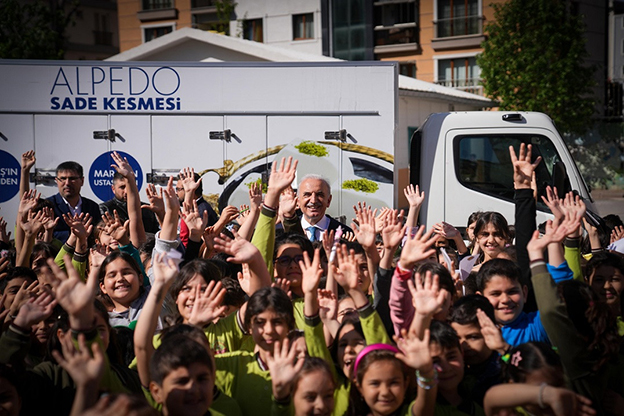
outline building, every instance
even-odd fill
[[[67,37],[64,59],[71,60],[102,60],[119,52],[119,35],[117,15],[117,2],[113,0],[80,0],[74,19],[74,24],[69,26],[66,31]]]

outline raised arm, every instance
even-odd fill
[[[420,191],[419,186],[410,185],[405,188],[404,191],[405,196],[408,201],[409,205],[409,209],[406,224],[407,228],[416,227],[418,224],[418,218],[420,210],[425,198],[425,193]]]
[[[21,159],[21,172],[19,192],[20,199],[24,194],[30,190],[30,172],[36,161],[35,154],[34,150],[30,150],[22,154]]]
[[[172,241],[176,240],[178,236],[177,231],[180,207],[176,192],[173,186],[173,177],[170,177],[166,189],[163,191],[166,204],[165,216],[161,225],[160,238],[167,241]]]
[[[351,227],[354,231],[357,240],[365,250],[370,277],[376,274],[380,261],[380,257],[375,244],[376,234],[375,220],[376,210],[373,210],[365,204],[358,203],[358,205],[353,207],[354,209],[359,226],[354,223],[351,224]]]
[[[262,202],[262,188],[260,184],[256,183],[252,183],[249,189],[249,198],[250,202],[249,207],[249,213],[240,227],[238,232],[241,237],[250,242],[260,215],[260,209]]]
[[[130,223],[129,228],[130,239],[133,245],[138,248],[147,240],[141,213],[141,203],[135,175],[134,171],[125,157],[122,158],[116,151],[110,155],[115,163],[111,165],[115,170],[126,178],[127,186],[127,206],[129,219]]]

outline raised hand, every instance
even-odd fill
[[[525,143],[521,143],[518,155],[517,156],[513,146],[509,146],[509,151],[514,170],[514,174],[513,176],[515,189],[531,189],[531,182],[533,173],[541,161],[541,155],[536,158],[535,162],[531,163],[532,151],[532,144],[526,145]]]
[[[584,218],[586,211],[586,206],[582,199],[577,194],[576,196],[570,191],[565,197],[562,202],[562,206],[561,207],[564,213],[569,213],[576,217],[580,218]],[[581,234],[580,224],[579,227],[569,233],[568,237],[572,238],[579,237]]]
[[[29,171],[30,171],[33,166],[34,166],[36,161],[35,154],[34,150],[30,150],[22,154],[21,159],[21,164],[22,170]]]
[[[237,218],[239,214],[239,210],[234,206],[227,206],[221,211],[219,221],[214,225],[218,228],[219,232],[229,223]]]
[[[26,236],[36,236],[43,228],[44,214],[45,213],[41,210],[36,213],[32,211],[28,211],[27,217],[26,221],[21,215],[18,218],[19,223]]]
[[[421,192],[418,185],[415,186],[411,184],[404,189],[404,194],[410,206],[416,208],[421,206],[425,199],[425,195],[424,191]]]
[[[354,233],[350,231],[345,231],[342,236],[342,239],[347,241],[350,242],[354,242],[356,241],[356,237]]]
[[[412,295],[412,301],[416,313],[427,317],[432,316],[443,306],[446,300],[447,296],[449,296],[448,292],[439,288],[439,277],[436,273],[433,277],[430,271],[427,271],[425,275],[424,282],[419,272],[415,274],[415,283],[408,279],[408,287]]]
[[[110,166],[116,170],[116,171],[128,179],[136,180],[134,171],[128,161],[126,157],[122,157],[118,152],[115,151],[110,154],[112,158],[115,163]]]
[[[431,356],[429,348],[430,336],[430,330],[426,329],[422,340],[415,334],[402,329],[401,332],[401,338],[395,335],[394,339],[400,351],[395,357],[402,361],[408,366],[421,372],[422,374],[433,370],[433,360]]]
[[[262,188],[261,184],[255,182],[250,185],[249,190],[249,199],[250,201],[249,206],[250,210],[254,211],[259,209],[262,203]]]
[[[94,268],[99,268],[103,262],[106,257],[112,252],[110,246],[98,244],[93,248],[90,249],[89,256],[89,261],[90,269],[96,267]]]
[[[85,386],[89,384],[93,384],[97,385],[103,376],[105,368],[105,358],[100,346],[97,342],[92,343],[90,348],[87,347],[84,334],[78,334],[78,349],[75,348],[71,338],[71,332],[67,331],[65,335],[59,337],[60,342],[63,354],[62,355],[56,350],[52,351],[52,355],[60,366],[68,373],[76,385],[81,386]]]
[[[329,320],[337,320],[338,300],[335,294],[330,290],[322,289],[318,289],[317,292],[319,307],[319,315],[322,321],[325,322]]]
[[[196,200],[193,199],[190,204],[184,203],[180,213],[189,230],[190,237],[194,241],[199,241],[208,223],[208,212],[204,210],[203,215],[199,214]]]
[[[320,265],[320,249],[316,248],[314,251],[314,256],[312,260],[310,260],[308,253],[304,251],[303,254],[303,261],[298,262],[302,273],[302,281],[301,288],[304,293],[315,295],[323,273],[323,271]]]
[[[179,274],[179,268],[175,261],[167,256],[167,253],[157,253],[152,260],[152,267],[154,278],[154,286],[159,284],[165,287],[171,285]]]
[[[45,292],[37,295],[38,282],[35,282],[25,289],[25,283],[20,289],[20,293],[15,297],[14,301],[9,310],[17,310],[17,314],[14,323],[20,327],[24,328],[28,328],[48,318],[51,314],[56,303],[53,297],[49,294]]]
[[[180,208],[180,202],[177,195],[175,188],[173,185],[173,177],[170,177],[168,181],[167,185],[163,190],[163,196],[166,203],[166,208],[165,213],[168,211],[177,216],[179,212]]]
[[[155,213],[160,220],[164,219],[165,211],[165,206],[163,198],[163,192],[161,187],[158,191],[154,184],[148,184],[146,188],[146,194],[150,205],[142,205],[141,208],[145,208]]]
[[[18,215],[23,217],[30,211],[36,207],[41,194],[37,192],[37,191],[33,189],[28,191],[24,193],[20,201],[18,208]]]
[[[290,395],[292,390],[292,383],[294,379],[301,370],[305,360],[296,360],[296,348],[290,348],[289,340],[285,338],[283,342],[275,341],[274,348],[273,354],[267,355],[267,365],[269,368],[273,389],[273,397],[278,400],[284,399]]]
[[[189,194],[194,195],[196,190],[199,186],[202,180],[200,176],[199,180],[195,181],[195,173],[194,168],[186,167],[180,171],[179,176],[181,182],[185,192],[185,194]]]
[[[63,219],[70,229],[73,234],[79,239],[86,240],[92,231],[93,228],[92,223],[92,217],[87,213],[82,213],[80,214],[76,214],[72,216],[71,214],[63,214]],[[107,212],[106,214],[108,217],[110,220],[110,217]],[[113,236],[116,240],[120,241],[119,240]],[[109,231],[108,234],[112,235]],[[118,215],[116,218],[118,219]],[[116,210],[115,213],[116,216]]]
[[[508,349],[509,345],[504,339],[500,330],[488,316],[487,314],[480,309],[477,309],[477,316],[481,332],[487,347],[491,350],[499,352],[502,355]]]
[[[44,213],[44,217],[46,218],[43,222],[43,224],[44,230],[48,231],[52,231],[56,226],[58,224],[59,218],[54,218],[54,213],[53,209],[48,207],[41,208]]]
[[[353,222],[351,226],[355,233],[357,241],[364,247],[367,248],[373,247],[375,244],[376,233],[375,228],[375,217],[377,210],[372,211],[371,207],[367,207],[366,204],[358,203],[358,205],[353,207],[356,214],[356,218],[359,225],[359,228]]]
[[[290,185],[282,192],[279,204],[279,208],[280,212],[284,217],[291,218],[295,216],[298,201],[298,197]]]
[[[272,189],[279,190],[279,194],[288,187],[289,187],[295,178],[296,169],[298,161],[289,156],[288,159],[283,158],[278,162],[276,159],[272,164],[271,173],[269,178],[268,187]]]
[[[435,233],[440,235],[447,239],[453,239],[461,235],[459,231],[452,225],[445,222],[440,222],[433,226]]]
[[[613,243],[623,238],[624,238],[624,227],[622,226],[615,226],[610,236],[610,243]]]
[[[335,274],[335,279],[347,292],[350,290],[359,290],[358,267],[355,257],[355,252],[352,250],[348,250],[346,245],[344,244],[338,247],[337,252],[338,267]]]
[[[391,248],[395,248],[399,246],[404,236],[405,236],[406,226],[403,226],[399,220],[399,216],[404,212],[402,210],[400,214],[395,210],[390,210],[388,214],[384,219],[382,234],[382,239],[385,247],[389,249]]]
[[[203,327],[209,324],[222,315],[226,311],[227,307],[222,304],[227,290],[223,287],[221,282],[211,281],[202,293],[199,283],[195,288],[195,294],[192,309],[189,318],[189,324],[194,325],[199,327]]]
[[[234,231],[235,240],[233,240],[221,233],[221,236],[214,239],[214,249],[220,252],[223,252],[231,256],[226,261],[241,264],[250,262],[255,256],[260,255],[259,250],[250,242],[242,238]]]
[[[546,189],[546,197],[542,196],[542,200],[544,203],[551,211],[555,217],[555,221],[557,224],[562,221],[565,213],[563,205],[563,200],[560,200],[557,195],[557,189],[547,186]]]
[[[410,270],[418,263],[436,254],[435,248],[433,247],[437,238],[434,234],[434,228],[430,229],[427,233],[424,233],[424,226],[422,226],[417,229],[408,230],[407,238],[400,257],[400,264],[403,269]]]
[[[10,240],[11,232],[7,232],[7,223],[2,216],[1,218],[0,216],[0,241],[5,242],[3,243],[9,244]]]
[[[128,228],[129,224],[129,220],[122,224],[120,217],[115,209],[113,212],[113,217],[107,212],[102,215],[102,220],[105,225],[104,231],[114,239],[122,245],[126,245],[130,243]]]
[[[376,216],[375,219],[375,230],[376,234],[380,234],[382,232],[384,224],[385,219],[390,215],[393,210],[387,207],[383,207]]]
[[[271,287],[280,289],[281,290],[286,293],[290,298],[292,294],[290,290],[290,281],[286,279],[278,278],[277,278],[271,283]]]

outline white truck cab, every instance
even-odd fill
[[[553,216],[541,200],[540,196],[545,194],[546,185],[557,186],[560,195],[566,192],[575,191],[584,199],[589,208],[593,207],[590,192],[552,120],[545,114],[534,112],[483,111],[479,112],[460,112],[432,114],[411,138],[410,183],[419,185],[425,191],[427,198],[420,215],[421,223],[430,226],[443,220],[458,227],[465,225],[470,214],[476,211],[496,211],[502,213],[512,225],[514,218],[514,202],[513,169],[508,146],[513,146],[517,152],[521,143],[532,144],[533,159],[540,155],[543,159],[536,171],[538,224]]]

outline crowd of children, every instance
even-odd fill
[[[307,233],[296,217],[298,207],[322,218],[319,199],[332,200],[317,189],[298,195],[291,187],[296,176],[297,160],[274,161],[264,195],[260,186],[250,185],[248,207],[225,207],[215,224],[208,226],[208,212],[198,207],[196,195],[200,180],[189,167],[160,190],[150,184],[146,208],[154,212],[160,227],[155,236],[145,232],[135,176],[127,160],[113,152],[114,168],[128,183],[128,221],[122,221],[116,211],[103,213],[101,222],[79,208],[56,219],[49,204],[23,180],[14,241],[1,216],[0,306],[0,415],[224,415],[228,416],[329,415],[624,415],[624,361],[622,357],[624,269],[624,225],[619,217],[588,215],[583,201],[571,192],[563,196],[549,187],[540,200],[554,216],[547,223],[536,225],[537,197],[532,185],[533,173],[541,158],[532,158],[531,145],[521,144],[518,149],[511,148],[516,210],[513,226],[498,212],[468,212],[465,237],[451,224],[418,225],[419,209],[426,196],[416,185],[405,189],[408,213],[387,208],[378,211],[358,203],[352,225]],[[69,229],[65,242],[54,238],[54,228],[62,221]],[[23,179],[34,164],[34,151],[23,155]]]

